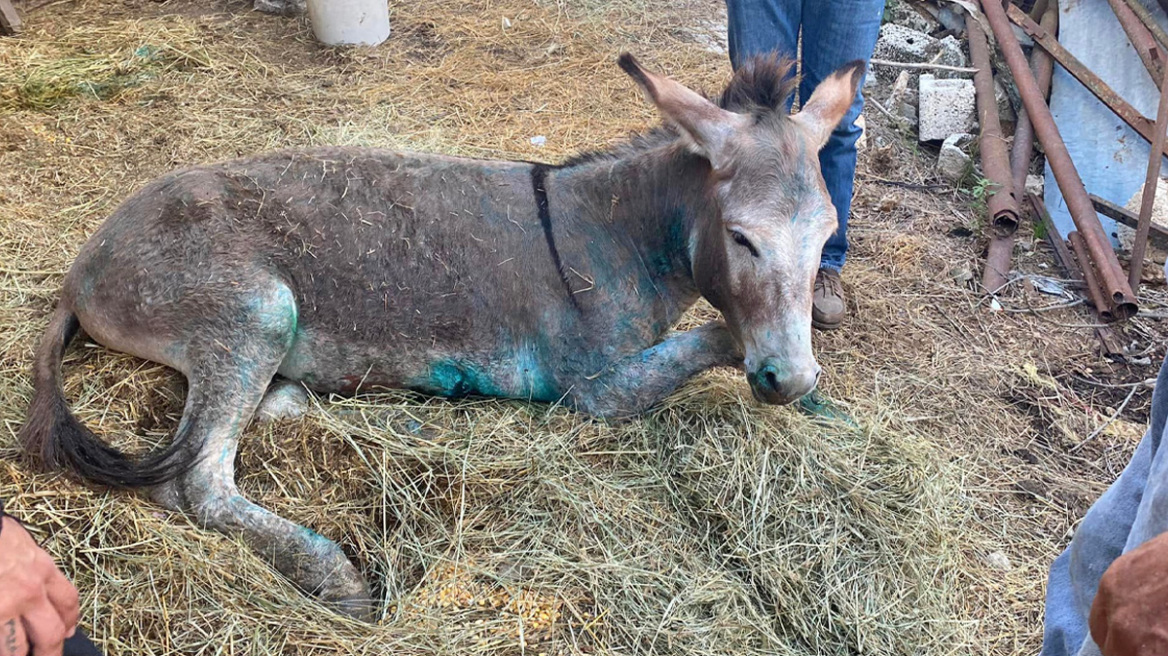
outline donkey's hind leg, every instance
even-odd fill
[[[293,339],[296,328],[296,310],[291,293],[281,285],[279,293],[254,296],[226,313],[232,324],[228,330],[215,330],[193,342],[187,403],[182,422],[190,444],[199,445],[200,457],[181,480],[182,498],[201,524],[240,538],[295,584],[348,614],[369,619],[375,610],[366,583],[337,544],[310,530],[278,516],[243,497],[236,485],[234,466],[240,434],[252,418]]]

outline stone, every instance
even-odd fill
[[[898,108],[898,114],[906,123],[910,129],[918,127],[918,112],[917,108],[907,101],[902,101]]]
[[[995,551],[985,556],[985,563],[992,568],[1006,573],[1012,569],[1012,565],[1007,555],[1000,551]]]
[[[960,133],[952,135],[943,142],[937,161],[937,168],[942,177],[951,183],[957,183],[965,176],[971,165],[971,159],[958,144],[963,139],[970,135]]]
[[[254,0],[254,9],[261,12],[272,14],[288,16],[298,15],[306,12],[306,0]]]
[[[963,35],[965,31],[965,25],[964,12],[956,10],[946,4],[937,11],[936,18],[940,23],[944,29],[952,31]]]
[[[999,79],[994,79],[994,89],[995,99],[998,110],[999,121],[1005,132],[1012,132],[1012,126],[1016,125],[1017,116],[1010,99],[1008,92]]]
[[[864,115],[862,114],[856,118],[855,124],[860,130],[860,135],[855,143],[857,151],[863,151],[867,145],[867,138],[866,121]]]
[[[1156,195],[1154,200],[1151,219],[1154,224],[1168,229],[1168,181],[1161,177],[1157,182]],[[1116,237],[1122,250],[1130,252],[1134,243],[1135,230],[1124,225],[1116,223]],[[1137,191],[1126,204],[1125,208],[1138,216],[1142,202],[1143,186],[1141,190]],[[1157,250],[1149,240],[1147,247],[1149,253],[1155,253]]]
[[[952,36],[946,36],[937,43],[939,53],[931,61],[938,64],[957,67],[968,67],[968,62],[962,42]],[[960,77],[962,74],[956,72],[943,70],[932,73],[939,78]]]
[[[919,141],[943,140],[954,134],[972,132],[976,124],[975,101],[975,89],[972,81],[967,79],[939,79],[929,74],[920,75],[918,112],[919,122]]]
[[[1025,191],[1031,193],[1040,198],[1043,198],[1044,186],[1044,180],[1043,176],[1031,174],[1028,174],[1025,183]]]

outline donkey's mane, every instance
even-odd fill
[[[716,101],[721,108],[737,113],[754,115],[756,122],[771,117],[786,120],[786,104],[796,89],[798,82],[792,71],[795,64],[793,60],[772,54],[751,56],[740,66]],[[559,167],[566,168],[595,161],[621,159],[676,142],[681,137],[673,125],[666,123],[639,134],[634,134],[628,141],[609,148],[581,153],[562,162]]]

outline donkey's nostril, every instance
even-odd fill
[[[779,392],[783,383],[783,374],[779,367],[772,361],[767,361],[759,370],[756,377],[758,385],[764,392],[773,393]]]
[[[818,365],[792,370],[787,363],[777,358],[768,358],[750,377],[751,386],[757,397],[769,403],[788,403],[802,396],[815,388],[821,371]]]

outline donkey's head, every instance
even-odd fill
[[[813,288],[823,246],[839,223],[821,173],[817,154],[850,107],[863,74],[863,62],[849,63],[822,82],[796,115],[788,115],[786,105],[795,85],[790,72],[791,64],[773,58],[754,58],[739,69],[717,105],[675,81],[643,70],[629,54],[620,58],[621,67],[634,78],[692,151],[709,161],[708,194],[717,211],[697,219],[690,229],[689,246],[695,282],[703,296],[722,312],[731,331],[744,353],[747,376],[756,398],[769,403],[790,403],[814,389],[820,370],[811,348],[811,312]]]

